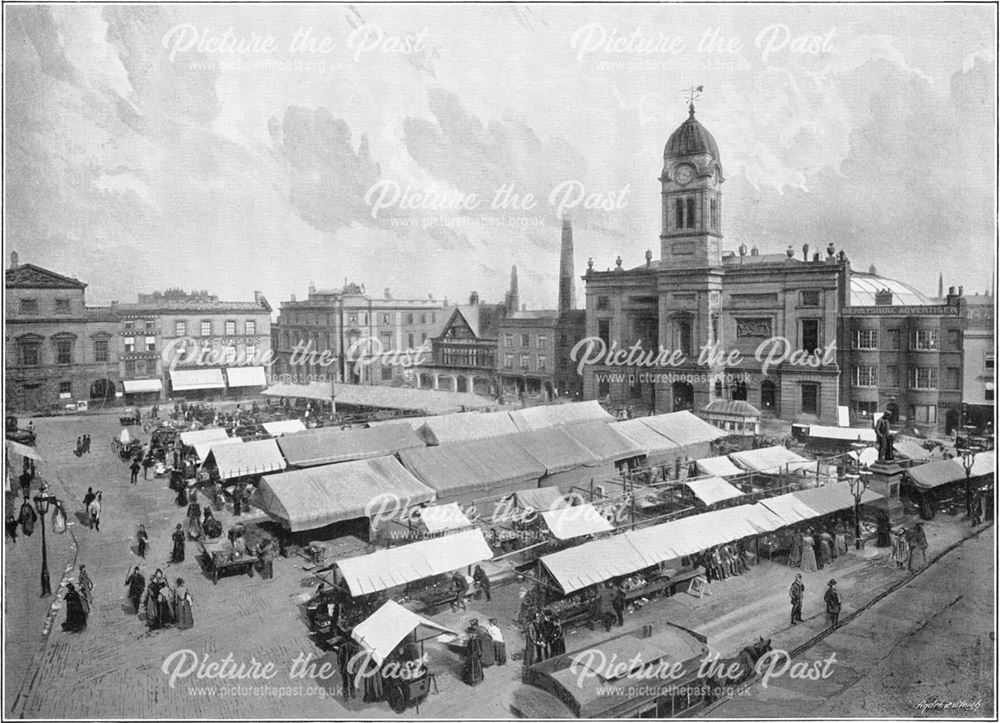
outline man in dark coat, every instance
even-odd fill
[[[137,484],[138,474],[141,468],[141,465],[138,459],[133,459],[133,460],[130,466],[131,473],[130,484]]]
[[[623,616],[626,605],[626,595],[624,590],[620,584],[614,586],[612,600],[612,605],[617,619],[617,623],[620,628],[624,625],[624,620]]]
[[[464,574],[460,571],[456,571],[453,576],[452,581],[453,587],[455,591],[455,597],[451,604],[452,611],[456,611],[460,608],[465,611],[467,607],[465,596],[468,591],[468,583]]]
[[[136,612],[140,613],[140,603],[143,592],[145,588],[146,581],[141,571],[141,567],[137,565],[126,579],[125,584],[128,588],[128,596]]]
[[[828,589],[824,595],[827,617],[830,622],[831,629],[837,627],[841,610],[841,601],[836,586],[836,581],[831,579],[828,584]]]
[[[476,565],[473,575],[474,585],[485,594],[486,601],[491,601],[490,581],[488,576],[480,565]]]
[[[791,586],[789,591],[791,603],[791,624],[793,625],[803,621],[802,616],[802,607],[804,591],[804,587],[801,574],[797,574]]]

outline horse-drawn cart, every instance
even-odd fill
[[[245,572],[249,577],[253,577],[253,568],[256,558],[247,551],[245,545],[241,548],[236,548],[227,540],[202,540],[198,544],[203,553],[204,564],[211,576],[214,584],[217,584],[219,577],[231,573],[240,574]]]

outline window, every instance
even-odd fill
[[[38,301],[35,299],[21,299],[20,304],[20,313],[26,315],[38,315]]]
[[[897,350],[900,348],[900,332],[899,328],[888,328],[889,348]]]
[[[857,387],[864,387],[866,388],[877,387],[877,371],[875,366],[856,366],[854,369],[854,385]]]
[[[917,350],[936,350],[938,347],[938,332],[935,330],[916,330],[911,332],[910,341],[910,348]]]
[[[679,321],[677,324],[677,348],[686,356],[690,356],[692,352],[692,338],[691,323],[688,321]]]
[[[899,380],[899,367],[895,366],[888,366],[887,369],[888,382],[888,386],[893,387],[897,387],[900,385]]]
[[[513,369],[514,358],[514,354],[510,353],[506,353],[504,356],[504,367],[509,369]]]
[[[946,388],[950,390],[959,390],[961,386],[961,377],[960,368],[950,367],[946,369]]]
[[[814,383],[803,383],[801,386],[801,410],[803,414],[819,415],[819,385]]]
[[[937,409],[936,405],[917,405],[913,408],[915,421],[919,423],[924,423],[931,424],[936,423]]]
[[[381,365],[381,380],[385,382],[386,381],[393,381],[393,367],[390,365]]]
[[[873,417],[878,411],[878,401],[855,401],[855,413],[861,417]]]
[[[55,313],[70,313],[70,299],[55,299]]]
[[[230,345],[226,347],[225,354],[225,364],[232,364],[236,362],[237,356],[237,350],[235,345]]]
[[[136,360],[125,360],[125,371],[127,376],[132,377],[136,377]]]
[[[854,335],[854,349],[875,350],[878,346],[878,330],[855,330]]]
[[[73,364],[72,353],[72,341],[67,339],[59,339],[55,341],[56,351],[56,364]]]
[[[537,348],[543,349],[547,347],[547,335],[538,335],[536,342]]]
[[[133,330],[135,325],[134,320],[128,319],[130,320],[125,320],[123,324],[125,330]]]
[[[414,314],[412,313],[408,313],[407,316],[407,324],[409,325],[413,325],[414,323]]]
[[[989,354],[986,358],[984,362],[984,368],[987,370],[993,370],[995,367],[995,361],[993,356]]]
[[[937,369],[932,367],[910,367],[910,388],[920,390],[933,390],[937,388]]]
[[[356,326],[358,325],[358,314],[355,312],[353,312],[348,314],[347,318],[347,322],[349,325]]]
[[[520,367],[523,369],[528,369],[530,365],[530,354],[522,353],[520,356]]]
[[[807,307],[816,307],[820,306],[820,292],[817,290],[804,290],[800,292],[800,305]]]
[[[717,199],[713,198],[710,201],[710,210],[711,228],[714,230],[718,230],[719,226],[718,203]]]
[[[36,342],[23,342],[19,344],[20,356],[20,363],[24,366],[38,366],[40,363],[40,345]]]
[[[245,344],[245,359],[248,363],[251,362],[256,361],[256,345],[252,344]]]
[[[156,338],[153,336],[145,336],[145,351],[151,352],[156,350]]]
[[[955,351],[960,351],[962,348],[962,332],[958,329],[950,329],[948,332],[950,348]]]
[[[392,325],[391,324],[391,314],[387,313],[383,313],[382,316],[382,324],[386,326]]]
[[[994,402],[994,389],[990,388],[984,389],[984,400],[990,402]]]
[[[124,351],[127,353],[135,353],[135,338],[129,337],[124,339]]]
[[[514,334],[505,334],[504,340],[505,342],[505,347],[510,348],[514,347]]]
[[[606,397],[610,395],[610,382],[607,380],[600,380],[598,383],[598,396],[602,397]]]
[[[245,336],[256,336],[256,320],[245,320]]]
[[[432,313],[431,316],[431,323],[434,324],[436,323],[436,313]]]
[[[109,362],[109,342],[105,339],[94,340],[94,356],[95,362]]]
[[[383,351],[391,350],[393,347],[393,342],[392,338],[393,336],[391,332],[382,332],[380,335],[380,340],[382,347]]]
[[[412,331],[407,334],[407,347],[412,350],[415,346],[415,335]]]
[[[212,326],[211,321],[207,320],[200,321],[200,336],[204,337],[211,336],[212,332]]]
[[[422,332],[421,335],[421,342],[422,344],[427,341],[427,336],[428,336],[426,332]]]
[[[72,381],[59,381],[59,391],[60,395],[65,394],[72,395]]]
[[[426,324],[427,322],[427,318],[426,313],[421,313],[420,318],[420,323],[422,324]]]
[[[539,355],[537,358],[537,371],[546,371],[547,367],[547,357],[544,355]]]
[[[610,320],[606,319],[598,320],[598,335],[605,345],[610,346]]]
[[[520,334],[520,342],[521,346],[526,347],[530,346],[530,334]]]
[[[684,200],[679,198],[675,202],[675,226],[678,230],[684,228]]]
[[[186,321],[175,321],[175,336],[180,337],[186,336]]]
[[[606,310],[610,308],[610,298],[607,296],[598,296],[596,303],[596,310]]]
[[[154,320],[145,320],[144,325],[145,330],[150,331],[154,329],[155,325],[155,324]]]
[[[694,198],[688,198],[687,201],[686,227],[689,228],[695,228],[695,202]]]
[[[224,335],[229,337],[236,336],[236,322],[232,320],[226,320],[224,326]]]
[[[819,319],[804,319],[800,321],[801,341],[801,349],[808,352],[812,353],[820,347],[819,334]]]

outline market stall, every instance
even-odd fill
[[[510,417],[516,426],[518,431],[531,431],[543,429],[559,425],[572,425],[588,422],[598,422],[604,424],[614,421],[614,417],[603,408],[597,400],[580,402],[539,405],[517,410],[510,412]]]
[[[289,419],[287,420],[279,420],[262,423],[264,430],[273,437],[279,437],[306,431],[306,426],[300,419]]]
[[[727,433],[708,423],[688,411],[680,411],[671,413],[637,418],[640,422],[672,441],[683,449],[685,456],[692,459],[710,456],[712,451],[711,443],[726,437]]]
[[[603,463],[613,463],[616,467],[633,466],[646,454],[640,446],[611,427],[606,421],[582,421],[564,426],[564,430],[572,439],[585,448],[595,457]]]
[[[230,444],[213,447],[208,453],[202,467],[207,469],[223,481],[263,474],[283,469],[287,466],[274,439],[252,441],[241,444]]]
[[[448,533],[473,527],[472,522],[457,503],[449,503],[440,505],[423,506],[412,510],[411,518],[415,518],[423,527],[427,535],[434,535]]]
[[[642,451],[645,458],[644,464],[648,466],[669,465],[675,464],[676,460],[685,456],[683,448],[677,443],[645,424],[642,419],[633,419],[609,424],[608,426],[628,439]]]
[[[391,455],[401,450],[425,446],[423,441],[409,425],[401,421],[370,428],[355,428],[344,430],[337,428],[321,428],[284,436],[278,439],[278,445],[289,465],[293,467],[307,467]]]
[[[718,503],[743,497],[744,493],[720,477],[707,477],[685,481],[685,486],[704,507],[710,507]]]
[[[722,478],[728,478],[742,476],[746,474],[744,470],[738,467],[730,460],[727,455],[718,456],[700,459],[695,462],[699,473]]]
[[[374,516],[384,525],[389,519],[402,519],[411,508],[435,500],[435,492],[417,479],[392,456],[374,458],[321,466],[269,475],[262,479],[251,502],[291,532],[309,530],[352,519],[367,518],[372,525]]]
[[[613,528],[610,522],[590,503],[541,512],[541,517],[550,533],[558,540],[570,540],[585,536],[611,532]]]
[[[745,471],[774,476],[813,471],[817,470],[817,462],[811,461],[789,450],[781,445],[730,453],[729,459]]]
[[[435,445],[498,437],[519,432],[507,411],[489,413],[471,412],[451,414],[428,418],[419,431],[428,445]]]
[[[616,470],[613,462],[602,461],[581,444],[575,441],[567,429],[563,427],[550,427],[508,436],[504,440],[518,445],[531,457],[545,467],[545,473],[538,483],[544,487],[555,487],[567,490],[574,486],[584,485],[592,481],[615,476]]]
[[[213,584],[217,584],[219,577],[229,574],[246,574],[251,577],[253,576],[253,569],[256,559],[248,550],[240,537],[240,544],[234,544],[228,540],[200,540],[198,545],[202,552],[202,560],[211,577]]]

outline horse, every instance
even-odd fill
[[[101,498],[103,493],[99,491],[94,499],[88,504],[88,511],[90,526],[92,529],[96,528],[99,532],[99,525],[101,510]]]
[[[705,686],[707,690],[707,699],[711,701],[722,697],[727,689],[751,679],[757,673],[756,668],[757,663],[764,655],[772,650],[771,639],[765,639],[759,635],[758,640],[742,648],[739,654],[731,658],[719,660],[713,667],[712,674],[704,679]]]

